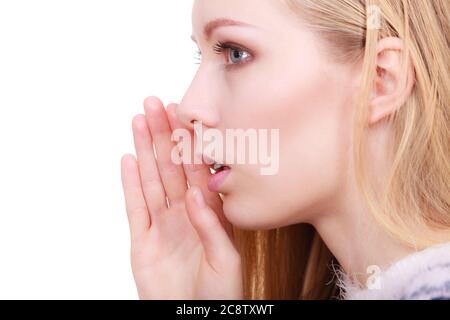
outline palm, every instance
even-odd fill
[[[214,271],[205,258],[205,254],[200,240],[195,230],[192,226],[186,213],[181,213],[176,209],[166,213],[164,220],[155,230],[150,229],[149,233],[144,236],[141,240],[137,242],[132,254],[134,263],[133,267],[135,276],[138,280],[153,286],[164,288],[164,293],[159,291],[159,297],[184,299],[187,297],[200,297],[216,288],[222,286],[216,281],[211,281],[208,279],[215,279]],[[191,292],[182,292],[179,288],[192,288]],[[180,268],[180,272],[173,272],[174,267]],[[176,291],[176,295],[172,294]]]
[[[163,215],[157,226],[153,225],[150,228],[143,236],[135,241],[132,253],[134,258],[134,263],[133,268],[137,271],[143,269],[152,268],[154,265],[163,264],[167,261],[171,261],[182,260],[198,254],[197,253],[201,247],[201,243],[195,230],[192,226],[186,213],[183,208],[169,208]]]

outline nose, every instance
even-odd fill
[[[194,122],[201,122],[203,126],[212,128],[216,127],[219,121],[219,117],[217,107],[217,98],[214,93],[213,84],[208,79],[207,75],[199,69],[190,86],[176,110],[178,119],[187,127],[194,130]]]

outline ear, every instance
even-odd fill
[[[412,61],[409,56],[405,54],[403,40],[396,37],[383,38],[378,42],[376,63],[377,73],[370,103],[370,113],[369,124],[372,125],[393,114],[401,108],[406,102],[410,96],[414,87],[415,77],[414,67]]]

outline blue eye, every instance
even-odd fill
[[[228,69],[247,63],[253,56],[245,49],[243,49],[236,45],[217,42],[213,47],[214,52],[220,55],[225,54],[227,63],[225,67]],[[201,64],[202,58],[202,54],[200,50],[201,49],[197,49],[195,53],[194,58],[196,60],[195,64]]]
[[[234,64],[240,64],[243,60],[245,63],[245,59],[248,59],[249,55],[246,51],[235,48],[229,48],[229,55],[230,61]]]
[[[237,46],[230,44],[226,44],[219,42],[218,43],[214,45],[214,50],[217,54],[221,54],[226,53],[227,63],[230,63],[230,65],[237,65],[242,64],[247,62],[247,60],[251,58],[251,55],[244,49],[240,48]]]

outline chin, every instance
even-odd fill
[[[257,204],[253,205],[247,201],[246,203],[238,200],[229,195],[222,195],[223,203],[223,208],[224,214],[228,221],[235,227],[244,230],[252,231],[263,230],[268,230],[278,227],[271,221],[265,221],[263,217],[273,217],[273,215],[266,213],[267,209],[260,208]]]

